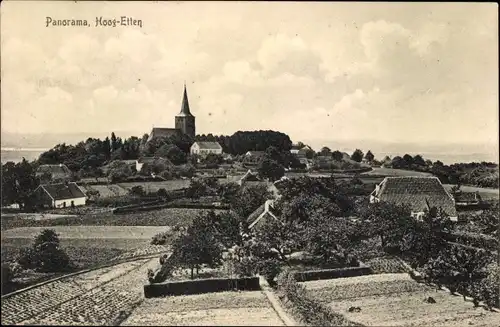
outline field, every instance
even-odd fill
[[[147,247],[150,243],[152,237],[160,231],[167,229],[149,226],[51,226],[59,235],[61,246],[68,254],[74,263],[79,267],[86,267],[91,265],[109,262],[112,259],[135,249]],[[44,228],[40,227],[23,227],[2,231],[2,238],[1,242],[2,254],[2,262],[14,260],[22,247],[29,247],[32,243],[33,239]]]
[[[143,303],[137,308],[133,312],[129,317],[122,325],[199,325],[214,325],[275,326],[283,326],[284,324],[274,310],[264,294],[260,291],[246,291],[244,292],[226,292],[184,296],[175,296],[164,298],[145,299]]]
[[[134,182],[122,183],[116,184],[124,189],[129,190],[135,186],[139,186],[143,187],[146,192],[155,192],[162,188],[168,191],[176,190],[186,188],[191,184],[189,179],[183,180],[185,179],[179,179],[177,180],[173,180],[157,182]]]
[[[188,209],[166,208],[159,210],[133,213],[119,214],[114,214],[111,212],[105,212],[97,214],[90,214],[74,217],[69,217],[47,220],[40,220],[36,221],[17,218],[2,219],[1,223],[2,231],[18,227],[39,227],[62,226],[162,226],[187,225],[199,214],[209,211],[205,209]]]
[[[407,170],[398,169],[375,167],[372,171],[360,174],[363,176],[364,175],[369,175],[390,176],[401,177],[408,176],[432,176],[432,174],[424,172],[420,172]]]
[[[482,308],[474,308],[472,302],[464,301],[461,296],[453,296],[446,292],[415,282],[405,273],[399,274],[384,274],[316,281],[302,283],[315,298],[331,307],[335,311],[344,315],[349,320],[368,326],[464,326],[468,325],[481,326],[490,326],[497,325],[500,318],[500,313],[487,311]],[[349,312],[349,307],[359,307],[361,312]],[[424,300],[431,296],[437,303],[428,303]]]

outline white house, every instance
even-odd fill
[[[191,146],[190,151],[191,154],[206,155],[210,153],[218,154],[222,154],[223,150],[221,146],[218,142],[196,142]]]
[[[378,185],[376,185],[375,189],[370,195],[370,203],[385,202],[401,205],[406,204],[410,206],[412,211],[412,217],[421,218],[426,210],[428,211],[433,207],[442,209],[449,217],[452,221],[457,221],[458,217],[456,210],[454,198],[447,192],[437,177],[387,177]]]
[[[42,207],[59,208],[82,206],[86,204],[86,198],[85,191],[73,182],[68,183],[64,183],[40,185],[34,192],[37,200],[37,204]]]

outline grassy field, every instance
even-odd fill
[[[500,189],[483,188],[471,186],[461,186],[460,189],[464,192],[478,192],[482,199],[485,200],[499,200],[500,195],[499,190]],[[457,185],[446,184],[442,185],[449,191],[450,191],[452,187]]]
[[[373,175],[392,176],[396,177],[415,176],[432,176],[432,174],[424,172],[420,172],[407,170],[397,169],[377,167],[375,167],[372,171],[360,174],[363,176],[364,175],[369,175],[367,176]]]
[[[250,291],[248,292],[226,292],[184,296],[174,296],[163,298],[146,299],[128,318],[122,325],[196,325],[217,325],[222,326],[226,325],[263,326],[283,326],[283,323],[265,296],[261,291]]]
[[[180,179],[176,180],[173,180],[157,182],[134,182],[122,183],[116,184],[124,189],[128,190],[135,186],[139,186],[143,187],[146,192],[155,192],[162,188],[168,191],[176,190],[189,187],[190,180],[186,179],[187,180]]]
[[[478,326],[492,326],[498,324],[499,314],[481,309],[475,309],[471,302],[464,301],[461,296],[453,296],[446,292],[437,290],[414,281],[406,274],[381,274],[339,279],[305,282],[306,289],[318,300],[328,305],[335,311],[345,315],[347,319],[368,326],[462,326],[473,325]],[[361,312],[348,312],[349,307],[361,307]],[[424,301],[430,296],[437,302],[432,304]]]
[[[62,226],[163,226],[186,225],[190,223],[199,214],[209,211],[205,209],[188,209],[166,208],[159,210],[115,215],[111,212],[105,212],[97,214],[90,214],[74,217],[68,217],[46,220],[29,220],[13,217],[6,219],[2,218],[1,223],[2,231],[9,229],[20,227],[39,227]],[[214,211],[220,212],[218,209]]]

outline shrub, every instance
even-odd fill
[[[260,274],[264,276],[269,284],[272,286],[276,285],[275,284],[275,279],[281,271],[282,269],[281,265],[279,261],[275,259],[265,259],[267,260],[260,261],[257,266],[258,266],[258,270]]]
[[[1,271],[1,281],[2,295],[4,292],[4,290],[7,290],[9,288],[12,281],[13,275],[13,273],[9,264],[3,263],[2,262]]]
[[[293,313],[305,324],[315,326],[362,326],[362,325],[349,321],[342,315],[335,312],[309,295],[303,285],[299,285],[295,279],[292,271],[286,270],[281,273],[278,277],[278,292],[281,293],[279,298],[284,298],[291,308]]]
[[[151,243],[153,245],[163,245],[168,244],[168,242],[172,240],[173,234],[173,232],[171,231],[165,231],[167,232],[162,232],[157,234],[154,236],[153,237]]]
[[[72,267],[68,256],[59,246],[59,239],[55,231],[49,229],[44,229],[38,236],[37,235],[31,248],[22,249],[17,261],[24,269],[35,269],[42,272],[56,272],[65,271]]]

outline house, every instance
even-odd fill
[[[173,165],[169,160],[161,157],[141,157],[135,161],[135,167],[137,172],[141,172],[145,164],[151,164],[157,162],[162,162],[167,165]]]
[[[268,219],[275,219],[279,221],[277,217],[273,212],[274,204],[274,200],[266,200],[266,202],[258,208],[252,213],[251,213],[247,219],[247,223],[250,230],[261,227]]]
[[[72,181],[68,183],[48,184],[40,185],[34,192],[34,193],[38,207],[59,208],[64,208],[69,207],[82,206],[86,204],[86,198],[85,191]]]
[[[313,151],[313,150],[310,146],[306,145],[301,146],[297,145],[293,145],[290,151],[290,153],[299,157],[304,158],[305,158],[308,152]]]
[[[70,170],[66,165],[62,164],[47,164],[45,165],[40,165],[36,171],[35,175],[39,178],[44,182],[59,181],[70,181],[72,174]]]
[[[265,151],[249,151],[245,154],[245,158],[244,161],[247,162],[257,162],[265,156]]]
[[[248,182],[260,182],[261,180],[258,174],[259,173],[253,172],[250,170],[248,170],[237,182],[237,184],[241,186],[242,185]]]
[[[477,193],[479,192],[464,192],[460,191],[453,194],[456,206],[461,206],[459,207],[468,206],[475,206],[480,205],[482,201],[481,196]]]
[[[427,211],[433,207],[440,208],[449,216],[452,221],[457,221],[457,215],[454,198],[447,192],[437,177],[386,177],[380,184],[376,185],[375,189],[370,196],[370,203],[374,203],[382,201],[400,205],[405,204],[410,205],[412,212],[412,216],[419,218]]]
[[[222,146],[217,142],[196,142],[191,146],[190,151],[191,154],[204,155],[211,153],[222,155],[223,151]]]

